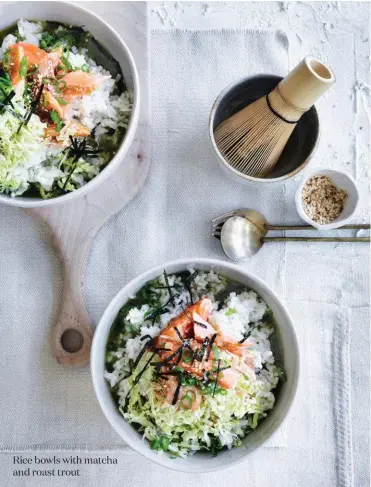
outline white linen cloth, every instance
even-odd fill
[[[87,267],[85,293],[89,309],[96,324],[108,302],[125,283],[150,266],[181,257],[213,257],[224,259],[218,241],[210,237],[209,220],[225,211],[244,206],[260,209],[271,222],[299,221],[292,207],[293,182],[280,186],[261,185],[247,188],[227,179],[216,166],[216,157],[209,143],[207,122],[211,105],[221,90],[230,82],[247,74],[262,72],[283,74],[288,70],[287,39],[282,33],[222,30],[218,31],[193,31],[154,32],[152,39],[152,168],[147,183],[133,202],[109,222],[96,239]],[[363,323],[368,309],[368,250],[366,246],[344,245],[275,244],[266,246],[245,267],[271,285],[287,304],[295,321],[302,353],[302,369],[298,397],[285,425],[286,430],[272,444],[288,448],[264,448],[250,456],[243,466],[225,472],[202,477],[203,485],[330,486],[352,487],[353,483],[350,396],[350,323]],[[49,240],[38,225],[20,210],[1,207],[2,251],[0,262],[2,286],[0,313],[3,331],[0,352],[7,371],[1,374],[1,417],[0,443],[3,450],[34,449],[101,449],[122,447],[122,442],[106,422],[96,403],[88,370],[66,370],[55,364],[51,358],[48,337],[61,287],[58,265]],[[176,485],[199,485],[201,477],[167,472],[132,453],[120,454],[120,466],[116,476],[125,469],[129,485]],[[362,384],[366,375],[362,369],[354,369]],[[365,396],[359,395],[361,412],[365,413]],[[270,465],[275,465],[275,476],[270,475]],[[112,485],[108,478],[98,485]]]

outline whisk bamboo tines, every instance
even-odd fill
[[[291,71],[270,93],[249,105],[220,124],[216,129],[214,135],[217,146],[229,164],[237,170],[247,175],[261,178],[265,177],[272,171],[297,123],[302,115],[308,110],[322,94],[330,88],[335,81],[335,77],[331,70],[319,60],[311,56],[307,56],[304,60]]]

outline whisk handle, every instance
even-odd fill
[[[320,60],[312,56],[306,56],[278,85],[278,91],[285,102],[293,108],[304,112],[308,110],[317,100],[321,96],[335,83],[335,76],[331,69]]]

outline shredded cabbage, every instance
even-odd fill
[[[32,115],[26,127],[24,127],[18,132],[20,121],[11,113],[5,110],[0,116],[0,131],[1,135],[0,140],[0,191],[16,195],[21,194],[28,189],[29,185],[28,178],[28,171],[31,167],[39,165],[45,158],[45,150],[42,149],[43,136],[46,125],[40,121],[38,116]],[[13,99],[14,111],[21,116],[25,116],[26,110],[22,100]]]
[[[221,447],[240,446],[242,438],[250,431],[256,428],[260,420],[266,416],[266,411],[273,408],[275,399],[271,390],[277,385],[279,377],[274,365],[269,365],[269,372],[273,374],[273,381],[257,380],[242,375],[235,390],[226,390],[226,394],[203,395],[200,407],[194,411],[185,409],[178,405],[170,405],[156,395],[156,380],[153,367],[148,367],[136,385],[134,385],[135,379],[150,358],[150,354],[146,353],[139,363],[134,374],[129,378],[119,382],[117,390],[120,412],[127,421],[137,426],[145,438],[152,443],[164,435],[169,439],[169,451],[174,455],[183,457],[200,450],[212,450],[212,441],[218,438]],[[128,401],[125,405],[127,395],[130,390]]]

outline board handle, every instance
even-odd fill
[[[97,206],[89,205],[86,198],[83,198],[77,206],[74,201],[63,205],[57,205],[46,208],[37,208],[29,210],[32,216],[48,226],[53,237],[53,244],[63,268],[63,293],[61,305],[57,320],[53,326],[51,337],[51,344],[52,354],[59,364],[70,367],[82,367],[89,363],[91,345],[93,333],[91,319],[86,309],[83,296],[83,278],[88,254],[91,242],[99,226],[93,224],[101,214]]]
[[[87,312],[80,292],[76,292],[76,279],[80,280],[82,276],[77,276],[65,267],[64,278],[64,286],[62,306],[57,321],[53,327],[52,334],[52,353],[55,359],[62,365],[72,367],[81,367],[89,364],[91,344],[93,336],[90,317]]]

